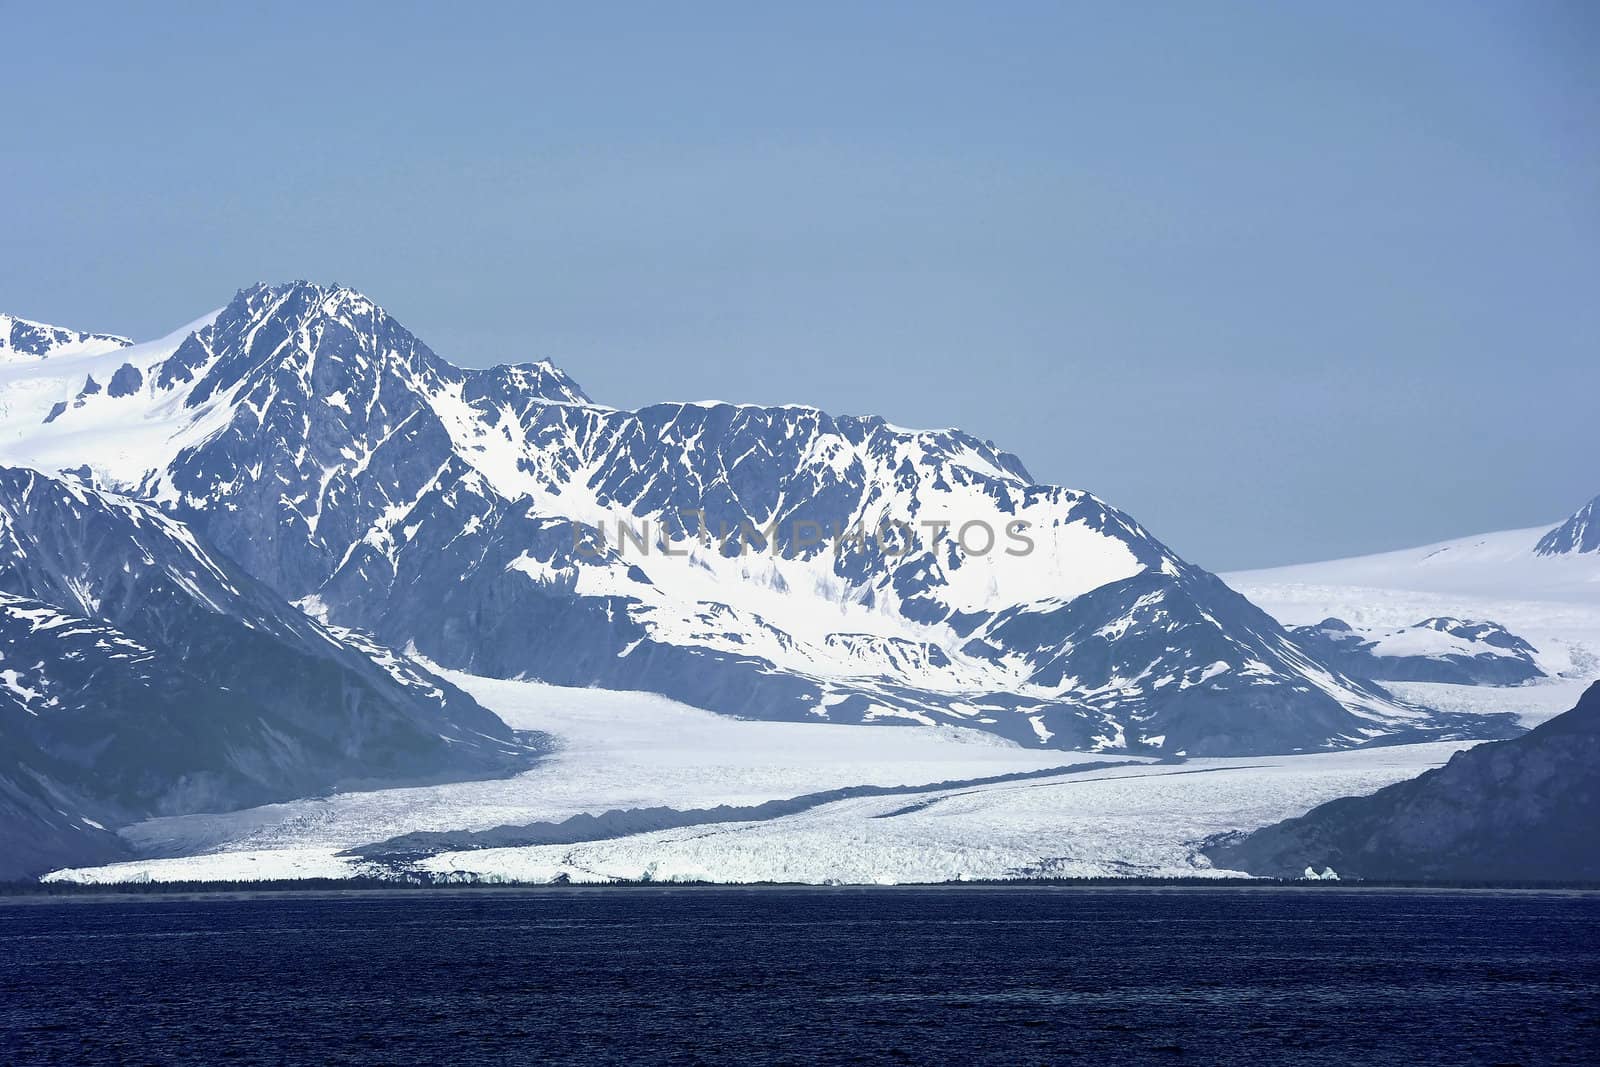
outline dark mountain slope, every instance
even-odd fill
[[[1600,497],[1596,497],[1542,537],[1535,548],[1536,554],[1543,556],[1560,555],[1600,551]]]
[[[152,507],[20,468],[0,468],[0,737],[0,802],[12,805],[18,819],[44,820],[36,839],[41,854],[82,853],[85,862],[101,858],[111,845],[85,830],[153,815],[229,809],[349,787],[486,777],[511,773],[529,761],[534,739],[518,737],[463,692],[401,660],[381,660],[313,622],[229,562],[205,549],[189,530]],[[30,859],[14,854],[0,865],[0,876],[31,872]]]
[[[1309,866],[1331,866],[1340,876],[1379,879],[1527,881],[1600,880],[1600,682],[1589,688],[1575,708],[1512,740],[1484,744],[1455,755],[1445,766],[1364,797],[1343,798],[1323,805],[1303,816],[1209,845],[1205,852],[1216,866],[1263,875],[1294,876]]]

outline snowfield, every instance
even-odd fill
[[[1385,681],[1384,686],[1403,699],[1444,711],[1515,712],[1529,727],[1571,708],[1588,683],[1600,676],[1600,552],[1537,555],[1533,549],[1554,523],[1528,529],[1491,533],[1365,557],[1226,574],[1223,580],[1287,626],[1309,625],[1334,616],[1360,628],[1393,629],[1439,615],[1498,622],[1537,648],[1536,663],[1551,677],[1522,686],[1500,687]]]
[[[1506,687],[1423,682],[1384,682],[1385,687],[1403,700],[1446,711],[1482,714],[1511,712],[1517,715],[1522,726],[1531,728],[1574,707],[1593,679],[1581,678],[1552,678],[1525,685]]]
[[[21,360],[0,365],[0,462],[53,470],[73,469],[88,462],[107,479],[132,484],[161,462],[161,458],[202,440],[221,425],[214,418],[194,420],[182,407],[182,398],[142,387],[191,334],[215,321],[219,308],[159,339],[120,348],[85,346],[45,360]],[[108,385],[123,366],[134,367],[142,386],[130,394],[112,396]],[[101,388],[89,396],[82,393],[89,378]],[[44,420],[58,404],[62,410],[56,418]]]
[[[557,753],[515,779],[334,795],[231,813],[151,820],[131,827],[122,836],[156,858],[52,873],[47,879],[83,883],[343,877],[385,873],[386,869],[339,852],[415,830],[485,829],[625,808],[743,805],[852,785],[930,785],[913,794],[842,800],[766,821],[714,823],[590,842],[443,853],[418,863],[423,871],[495,880],[691,879],[716,881],[911,882],[972,878],[1214,873],[1193,845],[1208,834],[1263,825],[1341,795],[1367,793],[1440,764],[1463,745],[1439,743],[1296,756],[1193,760],[1176,763],[1024,749],[975,732],[943,728],[851,726],[743,721],[694,709],[652,695],[563,688],[444,672],[516,728],[546,730],[561,739]],[[1087,763],[1112,762],[1118,765],[1016,781],[966,785],[946,783]]]

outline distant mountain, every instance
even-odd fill
[[[1600,550],[1600,497],[1596,497],[1542,537],[1535,548],[1537,555],[1546,556],[1596,552]]]
[[[83,332],[31,321],[6,314],[0,314],[0,362],[22,359],[41,359],[50,357],[94,354],[131,345],[130,339],[113,335]]]
[[[1596,811],[1600,809],[1600,682],[1589,688],[1575,708],[1512,740],[1481,745],[1458,753],[1445,766],[1364,797],[1343,798],[1321,805],[1304,816],[1212,844],[1204,850],[1215,866],[1261,875],[1296,876],[1307,867],[1332,867],[1341,878],[1497,881],[1571,881],[1600,879],[1600,833],[1596,833]]]
[[[1339,618],[1328,618],[1315,625],[1292,627],[1289,631],[1298,643],[1327,663],[1352,676],[1389,681],[1416,681],[1476,685],[1514,686],[1546,675],[1536,662],[1537,648],[1497,623],[1440,616],[1429,618],[1409,626],[1382,630],[1358,630]]]
[[[0,467],[0,738],[0,878],[117,854],[119,846],[108,830],[146,816],[231,809],[351,787],[508,775],[529,762],[535,738],[520,738],[460,690],[385,651],[325,629],[204,545],[190,530],[156,508],[25,469]]]
[[[1600,678],[1600,552],[1540,552],[1539,545],[1550,542],[1552,524],[1479,534],[1384,553],[1223,575],[1230,585],[1294,631],[1298,643],[1315,647],[1320,657],[1359,676],[1377,677],[1400,694],[1461,710],[1516,711],[1527,721],[1540,721],[1570,705],[1583,683]],[[1498,627],[1499,648],[1484,646],[1466,627]],[[1327,619],[1340,620],[1354,631],[1348,635],[1315,634]],[[1328,648],[1324,637],[1357,654],[1354,664]],[[1508,684],[1532,669],[1545,676],[1530,685]],[[1417,620],[1431,620],[1455,633],[1422,630]],[[1554,529],[1577,529],[1582,513],[1573,520]],[[1437,682],[1457,683],[1451,691],[1440,690]],[[1387,662],[1372,663],[1374,651]]]
[[[1424,713],[1326,665],[1214,576],[1182,560],[1131,518],[1088,493],[1035,483],[1018,458],[959,430],[908,431],[871,416],[835,416],[810,407],[667,403],[627,413],[591,402],[569,376],[546,362],[465,370],[444,361],[368,298],[346,288],[299,283],[243,289],[225,308],[166,341],[113,354],[47,384],[0,377],[0,404],[11,409],[0,453],[59,470],[86,466],[108,485],[155,502],[268,585],[324,620],[369,631],[391,648],[413,647],[441,664],[489,675],[653,691],[712,710],[763,718],[957,724],[1044,746],[1193,754],[1319,749],[1410,737],[1502,736],[1517,729],[1506,719]],[[123,372],[122,390],[102,387]]]

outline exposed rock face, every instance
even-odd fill
[[[1365,797],[1344,798],[1324,804],[1301,817],[1210,844],[1205,851],[1215,866],[1263,875],[1293,877],[1309,866],[1333,868],[1343,878],[1494,881],[1567,881],[1600,880],[1600,683],[1594,684],[1574,708],[1516,739],[1484,744],[1454,755],[1447,765]]]
[[[1536,555],[1546,556],[1593,552],[1600,551],[1600,497],[1596,497],[1542,537],[1535,548]]]
[[[93,354],[131,345],[130,339],[113,335],[73,330],[20,318],[6,314],[0,314],[0,362],[18,359],[43,359],[55,356]]]

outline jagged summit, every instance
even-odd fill
[[[78,331],[0,313],[0,361],[20,359],[42,359],[54,356],[87,355],[131,345],[131,340],[116,335]]]
[[[1600,495],[1578,510],[1561,524],[1552,529],[1540,539],[1535,549],[1536,555],[1549,556],[1600,551]]]
[[[185,380],[205,367],[212,379],[190,396],[190,405],[202,402],[217,388],[226,388],[253,372],[290,366],[306,381],[322,358],[353,364],[357,371],[392,369],[406,375],[455,381],[482,377],[513,379],[521,388],[533,388],[550,400],[587,401],[578,385],[547,360],[476,369],[460,369],[435,353],[371,298],[347,286],[300,281],[276,285],[258,283],[238,291],[210,326],[195,333],[165,365],[162,383]]]

